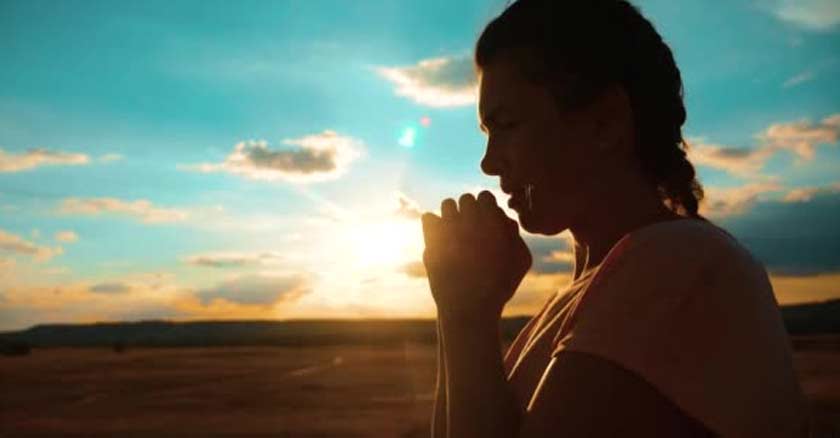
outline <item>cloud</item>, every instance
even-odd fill
[[[47,261],[52,258],[63,253],[62,247],[52,247],[42,246],[26,240],[19,236],[0,229],[0,251],[9,252],[15,254],[21,254],[31,256],[39,261]]]
[[[225,280],[211,288],[200,290],[195,293],[202,303],[206,304],[216,300],[223,300],[234,303],[250,305],[270,305],[282,301],[292,301],[310,292],[309,278],[303,275],[269,276],[271,275],[247,275]]]
[[[185,259],[186,263],[197,266],[217,268],[245,267],[254,266],[262,266],[276,263],[283,258],[282,256],[274,252],[242,253],[238,252],[218,252],[190,256]]]
[[[85,282],[76,283],[65,281],[56,283],[42,277],[38,278],[36,283],[10,281],[4,284],[0,305],[0,329],[19,329],[36,323],[117,321],[141,318],[168,318],[189,316],[187,312],[180,311],[177,304],[182,297],[191,297],[192,290],[177,287],[173,282],[173,277],[165,273],[137,273],[126,277],[93,284]]]
[[[6,273],[11,272],[15,268],[16,264],[15,260],[10,258],[0,258],[0,278]],[[0,296],[0,301],[2,301],[2,296]]]
[[[524,239],[532,255],[532,266],[531,271],[537,274],[543,274],[570,273],[574,265],[574,258],[571,245],[569,239],[565,233],[561,235],[552,237],[533,235],[525,235]]]
[[[775,152],[766,147],[754,148],[737,148],[708,143],[702,138],[689,139],[690,148],[688,150],[689,159],[693,164],[706,166],[723,170],[737,176],[748,177],[760,171],[766,162]]]
[[[427,278],[427,273],[424,265],[422,261],[415,261],[406,264],[400,267],[400,271],[406,275],[413,278]]]
[[[34,148],[20,153],[6,152],[0,148],[0,173],[17,172],[29,170],[42,166],[55,165],[82,165],[90,163],[90,158],[84,154],[56,151],[43,148]]]
[[[798,203],[811,201],[816,196],[822,194],[840,193],[840,182],[836,182],[836,183],[820,187],[803,187],[794,189],[788,192],[783,199],[784,202],[793,203]]]
[[[409,219],[419,219],[423,213],[417,202],[398,192],[397,197],[398,206],[395,212],[396,215]]]
[[[830,272],[840,272],[840,229],[837,225],[840,214],[840,192],[830,189],[816,191],[809,200],[799,200],[795,202],[780,200],[759,200],[747,214],[723,218],[718,221],[743,243],[776,275],[799,276]]]
[[[840,22],[840,4],[835,0],[776,0],[772,5],[772,11],[778,18],[806,29],[818,31],[827,31],[836,27]]]
[[[376,69],[377,73],[395,85],[397,95],[407,97],[422,105],[434,107],[455,107],[475,104],[477,97],[477,80],[474,70],[472,59],[468,56],[450,56],[421,60],[416,65],[396,67],[380,67]]]
[[[126,293],[132,290],[131,286],[125,283],[119,282],[110,282],[106,283],[101,283],[91,286],[89,290],[94,293],[105,294],[121,294]]]
[[[709,143],[702,137],[688,139],[689,146],[688,155],[690,160],[696,164],[724,170],[734,175],[747,178],[755,176],[765,165],[769,159],[781,151],[788,151],[794,154],[800,162],[813,160],[817,145],[837,143],[840,133],[840,112],[826,117],[816,124],[804,119],[797,121],[770,125],[765,131],[754,136],[760,144],[752,148],[737,148]]]
[[[113,198],[68,198],[63,200],[59,208],[59,213],[66,214],[74,214],[94,216],[105,214],[114,214],[126,216],[151,224],[178,222],[186,220],[189,216],[186,211],[178,209],[156,207],[149,201],[144,199],[129,201]]]
[[[759,196],[765,193],[773,192],[782,190],[780,183],[772,182],[764,182],[752,183],[737,187],[726,188],[708,187],[704,188],[705,196],[699,208],[700,214],[711,218],[719,218],[744,214],[759,200]]]
[[[78,241],[78,235],[72,231],[67,230],[63,231],[56,232],[54,236],[56,241],[68,243],[72,243]]]
[[[763,133],[758,135],[759,139],[766,143],[767,147],[779,150],[790,150],[804,160],[812,160],[815,154],[815,146],[819,144],[831,144],[836,143],[840,137],[840,112],[826,117],[820,123],[814,124],[805,119],[788,123],[781,123],[772,125]]]
[[[296,183],[311,183],[337,179],[347,172],[351,163],[364,154],[364,147],[361,142],[353,138],[341,135],[332,131],[326,130],[321,133],[305,136],[300,138],[283,140],[283,144],[296,147],[292,149],[271,149],[265,140],[251,140],[238,143],[222,163],[204,163],[193,165],[180,165],[179,169],[206,173],[223,172],[257,180],[271,181],[280,180]]]
[[[810,81],[814,79],[815,75],[813,71],[805,71],[792,77],[785,81],[782,88],[788,88],[793,87],[802,83]]]
[[[104,163],[108,163],[121,160],[124,158],[122,155],[114,153],[110,153],[102,155],[97,159],[101,162]]]
[[[533,315],[539,311],[545,304],[547,300],[566,288],[571,281],[571,273],[561,273],[545,274],[529,272],[523,279],[515,294],[504,308],[503,316],[528,315]]]

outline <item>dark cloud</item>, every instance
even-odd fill
[[[688,155],[692,163],[724,170],[734,175],[751,178],[764,168],[768,161],[778,153],[784,151],[790,152],[800,161],[809,161],[814,159],[818,144],[836,144],[840,135],[840,113],[827,116],[815,123],[807,120],[771,124],[765,131],[756,135],[759,144],[753,147],[743,148],[707,143],[704,138],[689,139]]]
[[[192,265],[205,267],[220,268],[236,268],[254,266],[268,265],[279,261],[283,258],[279,254],[272,252],[250,253],[234,253],[216,253],[200,254],[188,257],[185,261]]]
[[[272,148],[265,140],[240,142],[222,163],[204,163],[196,165],[178,166],[183,169],[204,172],[226,172],[258,180],[281,180],[304,183],[335,179],[345,174],[351,163],[363,155],[364,145],[356,139],[327,130],[321,133],[314,134],[294,139],[287,139],[282,142],[293,148]]]
[[[306,174],[316,172],[326,172],[334,170],[336,166],[334,158],[335,152],[331,150],[300,149],[292,150],[270,150],[264,142],[254,144],[246,144],[240,149],[252,166],[258,169],[268,169],[283,172],[294,172]]]
[[[198,291],[196,295],[205,305],[216,299],[222,299],[239,304],[268,305],[281,301],[295,300],[310,291],[308,276],[300,275],[274,276],[262,275],[247,275],[223,281],[211,288]]]
[[[90,287],[90,291],[95,293],[106,294],[121,294],[129,292],[132,287],[124,283],[118,282],[108,282],[106,283],[101,283],[94,285]]]
[[[840,198],[840,193],[832,192],[822,192],[814,195],[810,200],[800,202],[766,201],[756,203],[750,211],[743,215],[726,218],[716,222],[729,231],[763,263],[771,273],[787,275],[811,275],[819,273],[840,271]]]
[[[532,255],[533,261],[531,271],[537,274],[546,274],[570,272],[574,266],[571,260],[571,249],[568,243],[564,238],[558,237],[548,237],[528,235],[523,237]]]

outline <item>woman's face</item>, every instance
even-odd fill
[[[601,162],[594,120],[589,110],[561,111],[548,89],[527,80],[511,57],[501,54],[480,74],[479,117],[482,129],[488,137],[485,155],[481,162],[482,172],[492,176],[499,176],[502,190],[512,196],[509,205],[518,213],[521,226],[529,232],[550,235],[559,233],[581,220],[585,220],[589,202],[597,202],[598,191],[607,181],[609,171]],[[532,184],[530,211],[525,193],[526,184]]]

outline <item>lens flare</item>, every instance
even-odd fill
[[[404,147],[409,148],[413,147],[415,145],[416,135],[416,131],[413,127],[409,127],[404,129],[401,136],[398,141],[399,144]]]

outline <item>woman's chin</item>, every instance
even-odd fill
[[[532,211],[518,211],[518,215],[520,227],[525,231],[532,234],[555,235],[565,231],[568,227],[553,221],[548,220]]]
[[[522,229],[532,234],[540,233],[539,229],[540,229],[538,221],[535,221],[535,214],[531,211],[517,211],[518,215],[518,221]]]

